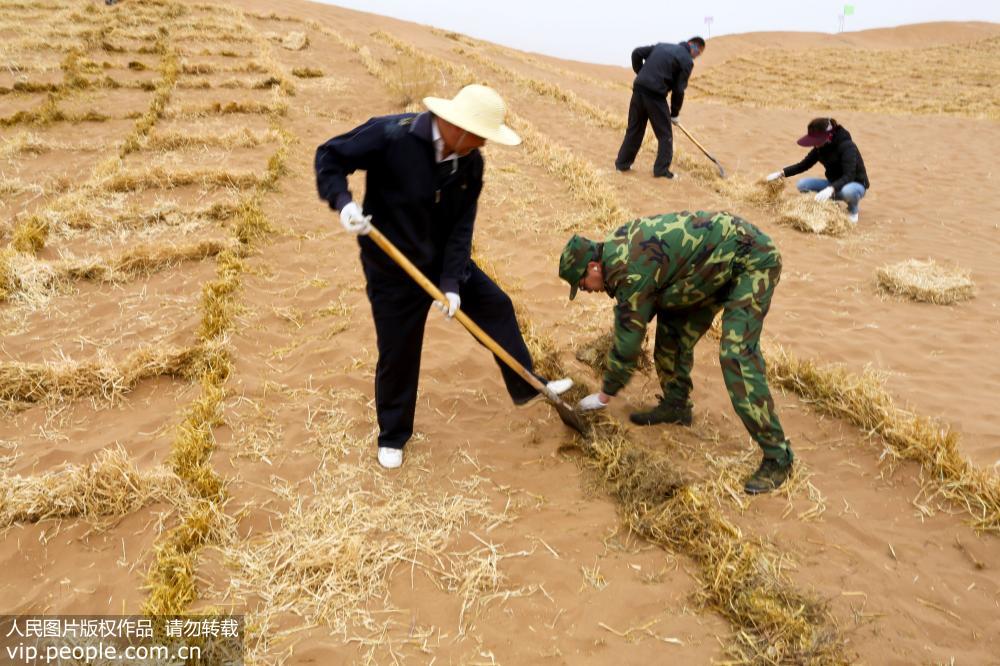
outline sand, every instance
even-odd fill
[[[541,403],[511,407],[493,361],[460,327],[431,312],[425,340],[416,429],[402,471],[386,473],[375,463],[373,393],[375,339],[355,242],[314,192],[313,147],[377,114],[400,112],[399,95],[375,78],[344,37],[391,71],[403,57],[376,30],[445,62],[427,93],[451,95],[463,65],[503,93],[513,111],[537,133],[598,176],[602,193],[576,193],[535,145],[489,148],[475,243],[539,333],[555,342],[560,362],[592,390],[600,380],[574,353],[611,326],[610,300],[586,293],[571,304],[556,273],[558,251],[570,234],[610,230],[594,206],[613,199],[628,216],[686,209],[730,209],[772,235],[784,257],[784,270],[764,334],[804,358],[882,372],[898,404],[951,425],[971,463],[987,471],[1000,465],[999,373],[989,354],[1000,329],[994,251],[998,237],[997,121],[952,111],[861,111],[845,106],[802,107],[783,86],[776,106],[718,98],[694,86],[699,77],[775,40],[770,33],[715,38],[695,71],[684,124],[725,166],[734,182],[751,182],[802,157],[794,141],[812,116],[830,113],[853,133],[873,181],[857,227],[840,238],[805,234],[777,224],[775,210],[748,203],[694,170],[703,158],[679,135],[678,181],[652,180],[648,145],[629,175],[611,168],[627,106],[630,71],[516,52],[397,20],[296,0],[233,0],[221,12],[188,2],[191,25],[175,28],[179,64],[203,65],[181,74],[150,136],[233,136],[234,145],[173,142],[119,155],[119,147],[158,93],[141,88],[72,90],[60,103],[68,114],[99,110],[111,119],[1,127],[0,136],[35,148],[0,151],[0,176],[32,186],[4,193],[0,205],[4,247],[21,216],[67,209],[69,195],[92,192],[108,215],[85,228],[54,222],[35,262],[115,254],[141,242],[246,241],[245,216],[204,214],[208,206],[258,197],[271,229],[239,246],[245,255],[221,338],[232,366],[228,375],[204,375],[226,388],[206,463],[225,481],[224,520],[192,554],[196,595],[186,608],[219,607],[246,614],[256,627],[248,641],[249,663],[707,663],[725,660],[740,627],[699,603],[706,586],[692,557],[635,537],[556,415]],[[751,542],[768,543],[794,590],[830,604],[825,626],[840,633],[845,660],[862,664],[995,663],[1000,649],[1000,540],[971,530],[964,509],[924,493],[918,465],[888,456],[880,439],[779,390],[775,400],[799,459],[799,475],[786,491],[752,499],[731,492],[759,455],[727,403],[713,339],[707,337],[696,350],[694,427],[630,428],[633,444],[664,456]],[[0,613],[139,613],[147,602],[155,550],[192,509],[153,498],[124,516],[14,522],[0,544]],[[73,281],[38,299],[0,302],[4,362],[36,363],[120,359],[145,346],[187,348],[205,331],[203,286],[219,277],[212,257],[173,265],[114,284]],[[170,469],[178,427],[207,388],[200,381],[165,375],[143,380],[111,401],[98,396],[8,406],[0,429],[0,474],[27,477],[90,462],[119,444],[140,474]],[[815,51],[936,48],[997,38],[1000,25],[954,23],[831,35],[781,33],[782,63]],[[925,257],[970,271],[978,290],[971,301],[945,306],[882,297],[873,278],[877,267]],[[91,48],[83,57],[116,65],[100,72],[121,81],[163,77],[142,23],[108,38],[131,53]],[[32,81],[61,81],[59,52],[7,25],[37,9],[5,9],[0,35],[30,41],[1,55]],[[178,187],[125,188],[120,176],[155,168],[216,174]],[[616,419],[656,399],[656,376],[648,369],[638,374],[609,410]],[[79,11],[88,22],[155,11],[128,1]],[[0,118],[41,106],[44,93],[0,94]],[[555,85],[609,115],[597,118],[524,79]],[[295,95],[251,86],[272,75],[291,84]],[[290,50],[266,35],[303,34],[306,46]],[[139,216],[131,210],[191,211],[187,217]],[[454,49],[472,49],[501,67],[489,69]],[[405,498],[414,512],[393,521],[392,502]],[[312,543],[286,549],[310,523]],[[288,172],[267,170],[284,147]],[[322,77],[296,78],[292,69],[320,69]],[[997,70],[996,61],[975,61],[969,68]],[[128,70],[129,60],[144,61],[150,70]],[[71,28],[68,8],[54,25]],[[5,67],[0,87],[15,82]],[[359,199],[363,177],[351,182]]]

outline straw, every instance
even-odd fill
[[[36,476],[5,476],[0,487],[0,529],[17,522],[35,522],[52,518],[125,516],[150,503],[165,502],[176,505],[183,502],[184,491],[179,479],[163,467],[139,472],[123,447],[117,446],[100,451],[93,462],[83,466],[70,464]]]
[[[902,296],[915,301],[938,304],[951,304],[971,299],[975,294],[975,286],[968,271],[955,267],[948,269],[938,264],[932,259],[922,260],[911,259],[878,268],[876,272],[876,284],[885,293]]]

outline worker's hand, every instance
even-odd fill
[[[365,216],[360,206],[356,203],[352,201],[344,206],[340,212],[342,226],[350,233],[363,235],[367,234],[371,231],[370,216]]]
[[[770,182],[784,177],[783,169],[782,171],[774,172],[766,176],[766,182]]]
[[[817,193],[815,197],[815,201],[820,202],[824,202],[830,199],[834,193],[834,189],[831,185],[822,190]]]
[[[670,120],[673,125],[678,125],[679,123],[679,117],[677,116],[671,116]]]
[[[577,408],[581,411],[593,411],[605,408],[610,401],[611,397],[602,392],[598,392],[587,396],[579,401]]]
[[[438,301],[434,302],[435,307],[442,311],[448,319],[452,319],[460,306],[461,300],[460,296],[456,293],[452,292],[446,292],[445,294],[446,302]]]

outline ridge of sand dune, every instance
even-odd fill
[[[712,67],[746,51],[760,49],[778,49],[801,50],[819,48],[859,48],[881,50],[922,48],[952,44],[963,44],[993,37],[1000,35],[1000,24],[985,22],[931,22],[887,28],[880,28],[840,33],[810,32],[757,32],[722,35],[711,39],[711,46],[697,63],[700,68]]]

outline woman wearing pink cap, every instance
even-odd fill
[[[808,125],[807,134],[798,140],[798,145],[813,147],[802,161],[767,176],[767,181],[803,173],[820,161],[825,168],[825,178],[803,178],[796,183],[799,192],[817,192],[815,198],[819,203],[832,198],[847,202],[849,217],[852,223],[857,223],[859,214],[859,202],[865,195],[870,186],[862,157],[849,132],[832,118],[815,118]]]

